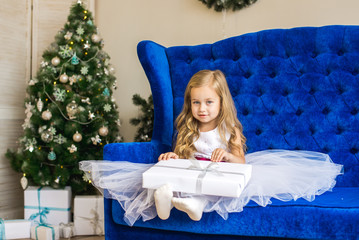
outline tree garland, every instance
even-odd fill
[[[199,0],[209,8],[211,8],[213,7],[215,11],[220,12],[224,10],[232,9],[232,11],[241,10],[241,9],[249,6],[257,1],[258,0]]]

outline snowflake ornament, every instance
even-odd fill
[[[83,66],[80,71],[81,71],[82,76],[83,75],[87,75],[88,71],[88,67],[84,66]]]
[[[25,148],[26,146],[25,150],[29,150],[30,152],[34,152],[33,151],[35,148],[35,144],[36,146],[37,142],[35,138],[31,138],[33,139],[27,139],[26,143],[25,144]]]
[[[105,104],[104,107],[104,111],[106,112],[110,112],[112,108],[110,104]]]
[[[67,140],[62,134],[58,134],[60,135],[55,136],[53,141],[59,144],[63,144],[63,143],[67,142]]]
[[[68,45],[64,45],[66,46],[60,46],[60,48],[59,55],[63,58],[67,58],[72,56],[73,54],[72,50],[70,49]]]
[[[57,88],[54,93],[54,94],[56,101],[63,102],[64,102],[66,93],[66,91],[62,89],[58,88]]]
[[[51,127],[48,129],[51,134],[55,135],[56,133],[56,129],[53,127]]]
[[[77,34],[80,35],[84,34],[84,30],[82,26],[79,26],[76,31]]]

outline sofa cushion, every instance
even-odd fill
[[[242,213],[231,213],[226,221],[216,213],[205,213],[199,222],[192,221],[185,213],[172,209],[171,215],[169,219],[164,221],[157,218],[145,222],[138,220],[134,226],[147,228],[200,233],[204,234],[209,232],[217,234],[222,234],[252,236],[279,236],[291,238],[321,238],[325,239],[346,238],[350,235],[357,234],[359,237],[359,204],[357,200],[359,197],[359,188],[346,188],[334,188],[333,192],[327,192],[317,197],[311,202],[301,199],[294,201],[284,202],[277,200],[273,200],[273,203],[264,208],[252,202],[247,205]],[[114,221],[119,224],[126,225],[123,219],[123,211],[117,201],[113,201],[112,206],[112,216]]]

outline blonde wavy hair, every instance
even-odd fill
[[[188,84],[185,91],[183,109],[177,118],[175,123],[178,132],[177,135],[176,145],[174,151],[180,158],[186,158],[184,159],[192,158],[195,151],[194,141],[199,137],[199,125],[198,120],[193,117],[191,106],[191,89],[205,86],[211,86],[216,92],[220,98],[220,110],[217,119],[218,125],[217,125],[221,139],[231,151],[236,150],[245,152],[246,148],[245,142],[247,141],[243,133],[243,128],[237,117],[237,112],[224,75],[220,70],[210,71],[212,70],[202,70],[193,75]],[[237,139],[236,128],[239,132],[241,145],[234,143]],[[228,142],[225,137],[226,132],[230,133],[230,138]]]

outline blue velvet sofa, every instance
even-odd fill
[[[201,69],[220,69],[225,73],[247,140],[248,152],[270,149],[310,150],[328,153],[335,163],[343,164],[345,173],[337,178],[337,184],[333,191],[324,193],[311,202],[300,199],[289,202],[274,200],[271,205],[264,207],[251,203],[245,207],[243,212],[229,214],[228,220],[224,220],[216,213],[205,213],[201,221],[197,222],[191,221],[186,214],[173,209],[170,218],[164,221],[157,218],[145,222],[138,220],[132,228],[123,221],[123,211],[116,201],[105,199],[105,219],[106,239],[263,239],[293,238],[298,239],[359,239],[359,26],[325,26],[267,30],[224,39],[215,43],[192,46],[165,47],[151,41],[143,41],[138,44],[138,56],[150,83],[154,101],[155,120],[152,141],[145,143],[115,143],[106,145],[104,149],[104,159],[115,161],[126,160],[149,163],[156,162],[159,154],[170,150],[172,146],[174,128],[173,123],[182,108],[184,91],[187,83],[192,75]]]

